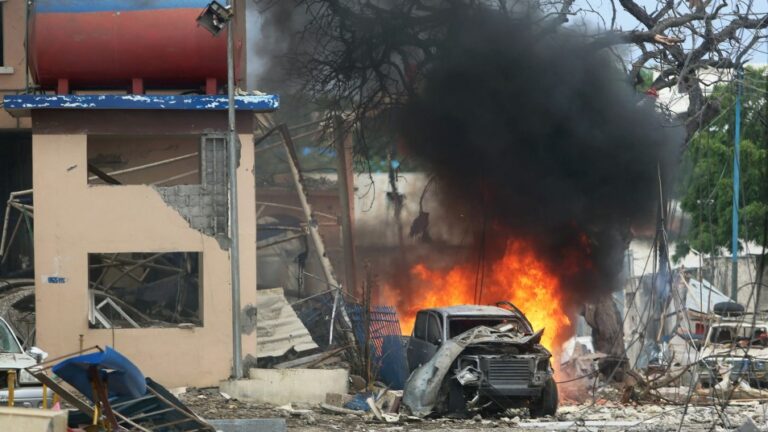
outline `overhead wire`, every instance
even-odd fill
[[[623,327],[629,315],[629,312],[635,305],[638,295],[637,295],[640,287],[640,283],[645,276],[645,271],[649,260],[646,260],[646,265],[641,275],[638,279],[638,286],[635,290],[632,300],[622,321]],[[633,344],[637,342],[641,332],[635,332],[635,336],[630,341],[629,345],[627,346],[627,350],[629,350]],[[690,397],[690,393],[685,404],[683,417],[681,415],[681,425],[684,420],[687,410]],[[711,221],[711,206],[708,206],[706,213],[709,214],[708,220],[709,218]],[[717,414],[720,419],[727,421],[727,419],[723,419],[723,413],[718,412]],[[714,185],[710,192],[709,197],[711,198],[715,191]],[[727,110],[723,110],[716,119],[718,119],[724,115]],[[725,169],[721,172],[720,179],[724,176]],[[647,328],[648,323],[647,318],[643,326]],[[692,392],[693,385],[689,387],[689,393]],[[640,322],[642,320],[642,314],[638,317]],[[668,266],[671,266],[671,262],[667,261]],[[711,230],[712,226],[710,222],[709,227]],[[649,251],[649,258],[652,252],[653,251]],[[669,257],[668,250],[666,255]],[[636,364],[638,359],[634,360]],[[584,378],[583,376],[576,379]],[[664,235],[666,238],[666,230]],[[594,404],[594,396],[593,398],[593,406]],[[650,310],[650,307],[645,309]],[[615,369],[612,373],[615,373]],[[716,184],[719,180],[715,182]]]
[[[737,288],[737,293],[743,286],[753,286],[747,301],[747,306],[751,303],[754,296],[754,311],[752,314],[752,320],[748,332],[754,332],[756,328],[756,323],[759,312],[759,301],[761,286],[757,286],[750,270],[750,282]],[[715,409],[720,408],[718,414],[726,423],[725,409],[729,404],[736,389],[736,385],[731,385],[731,390],[721,405],[715,404]],[[763,235],[763,254],[761,260],[761,268],[758,273],[760,279],[764,270],[764,258],[766,243],[768,243],[766,235],[768,235],[768,215],[766,215],[766,222]],[[678,427],[678,432],[682,427],[690,400],[691,399],[695,382],[691,382],[687,398],[684,412]],[[751,343],[744,352],[742,363],[742,370],[739,372],[743,372],[743,366],[748,359]],[[712,396],[717,400],[721,400],[716,390],[716,386],[713,386]],[[742,314],[742,318],[737,324],[736,330],[737,334],[744,322],[744,317]],[[695,363],[701,361],[701,350],[696,355]],[[730,346],[728,356],[732,353],[734,346]],[[742,196],[743,203],[746,200],[746,196]],[[745,222],[745,231],[749,229]],[[748,234],[745,232],[745,237],[748,238]],[[741,161],[736,162],[740,165]],[[762,285],[762,281],[758,284]],[[728,374],[732,374],[729,370]],[[748,369],[747,374],[750,374]],[[760,390],[759,382],[758,389]]]

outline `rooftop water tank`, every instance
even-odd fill
[[[73,89],[124,89],[131,86],[135,79],[143,79],[143,87],[150,89],[188,89],[201,87],[215,79],[219,85],[226,83],[226,30],[214,37],[205,28],[197,26],[196,19],[210,0],[33,0],[31,4],[29,36],[29,63],[35,82],[44,89],[55,89],[60,79],[68,80],[68,86]],[[240,59],[242,40],[235,40],[236,59]]]

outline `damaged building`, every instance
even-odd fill
[[[226,82],[226,33],[213,37],[194,21],[209,2],[190,0],[180,5],[175,2],[83,6],[53,1],[35,2],[30,23],[30,68],[39,91],[4,96],[4,109],[17,124],[31,125],[32,185],[34,192],[34,309],[36,317],[36,343],[54,357],[96,345],[117,347],[168,385],[212,385],[231,374],[231,302],[227,170],[227,96],[221,93]],[[272,112],[278,108],[277,96],[252,94],[236,96],[239,160],[237,171],[240,231],[242,343],[244,355],[256,355],[255,307],[256,301],[256,216],[253,139],[254,113]],[[133,25],[148,17],[169,23],[150,34],[136,31]],[[121,52],[117,47],[128,38],[139,51]],[[98,59],[119,52],[122,57],[116,64],[106,64]],[[244,52],[236,50],[237,70],[245,67]],[[242,27],[236,27],[237,47],[243,44]],[[164,58],[163,64],[141,62],[151,58]],[[82,39],[85,29],[99,37]],[[194,48],[200,55],[187,55]]]

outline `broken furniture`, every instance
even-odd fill
[[[79,353],[68,355],[30,368],[28,371],[80,412],[70,415],[70,425],[76,426],[82,424],[100,424],[112,431],[127,429],[146,432],[215,431],[213,427],[189,409],[165,388],[142,374],[136,366],[117,351],[109,347],[103,350],[97,346]],[[50,369],[58,379],[51,378],[46,372]],[[74,389],[73,393],[62,385],[62,381]]]

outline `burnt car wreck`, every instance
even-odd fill
[[[511,408],[528,408],[532,417],[554,415],[558,405],[558,395],[550,360],[552,355],[540,342],[544,329],[534,332],[530,323],[518,309],[508,303],[511,309],[489,306],[460,306],[423,310],[418,313],[407,351],[410,376],[405,385],[403,401],[413,415],[422,417],[433,414],[469,415],[476,412],[499,413]]]

